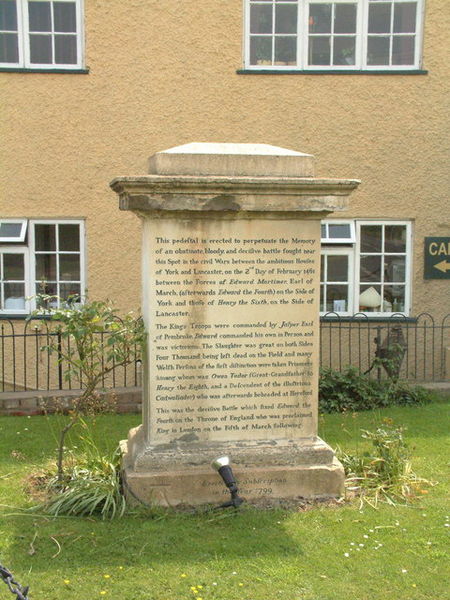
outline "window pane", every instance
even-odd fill
[[[324,238],[325,238],[327,233],[326,230],[326,226],[325,224],[321,224],[321,237]]]
[[[356,19],[357,9],[356,4],[335,4],[335,10],[334,33],[356,33]]]
[[[81,302],[80,293],[80,284],[60,284],[60,297],[71,302]]]
[[[17,15],[16,4],[15,0],[0,0],[0,30],[5,31],[17,31]]]
[[[329,238],[331,239],[342,238],[346,238],[351,239],[351,231],[350,224],[329,224]]]
[[[40,64],[52,64],[52,41],[50,35],[30,35],[30,59],[31,63]]]
[[[25,310],[25,288],[23,283],[6,283],[4,286],[4,308],[8,310]]]
[[[6,252],[3,256],[3,280],[25,280],[24,255],[20,254],[6,254]]]
[[[415,40],[414,36],[395,36],[393,39],[392,60],[392,64],[397,65],[410,65],[414,64],[415,44]]]
[[[327,311],[342,312],[347,311],[348,303],[348,285],[327,285],[327,294],[326,309]]]
[[[76,8],[75,3],[63,2],[53,2],[54,26],[54,32],[76,32]]]
[[[378,225],[362,225],[361,228],[361,252],[365,253],[368,252],[382,252],[382,226]]]
[[[255,4],[251,6],[250,17],[250,33],[272,33],[272,5],[257,5]]]
[[[325,311],[324,298],[324,290],[325,286],[322,284],[320,287],[320,311]]]
[[[35,224],[35,251],[56,251],[56,239],[55,234],[56,226],[52,224]]]
[[[369,7],[368,33],[390,33],[391,29],[391,3],[371,3]]]
[[[42,2],[28,1],[29,21],[29,30],[35,32],[51,32],[51,25],[50,2]]]
[[[381,290],[381,286],[369,286],[361,286],[360,290],[359,303],[359,310],[366,312],[377,312],[381,310],[382,303]]]
[[[18,38],[17,34],[2,33],[0,36],[0,62],[9,63],[16,63],[19,61],[18,44]]]
[[[77,45],[76,36],[70,35],[55,35],[55,64],[77,64]]]
[[[19,237],[22,229],[22,222],[13,223],[15,222],[4,222],[0,224],[0,237],[15,238]]]
[[[394,25],[393,29],[394,33],[415,33],[416,29],[416,2],[407,2],[405,3],[398,3],[394,5]]]
[[[297,29],[297,5],[284,4],[276,5],[275,28],[275,33],[296,33]]]
[[[327,258],[328,265],[327,274],[327,281],[348,281],[348,256],[344,255],[328,255]]]
[[[403,312],[405,309],[405,286],[399,285],[393,286],[384,286],[384,310],[387,312]]]
[[[71,281],[80,281],[80,259],[79,255],[75,254],[59,254],[60,266],[60,280]]]
[[[324,271],[325,263],[325,256],[323,255],[321,255],[321,263],[320,270],[321,276],[320,274],[320,279],[322,282],[325,281],[325,269]]]
[[[330,37],[319,36],[317,37],[310,37],[309,42],[309,65],[330,65]]]
[[[384,260],[384,280],[387,282],[405,282],[405,271],[406,273],[405,262],[406,260],[404,256],[399,256],[385,255]]]
[[[257,65],[272,64],[272,38],[270,37],[252,36],[250,40],[250,63],[253,65]]]
[[[368,46],[367,65],[389,65],[389,37],[377,37],[369,36],[368,41]]]
[[[332,4],[310,4],[309,23],[309,33],[331,33],[331,26]]]
[[[46,254],[40,254],[36,256],[36,280],[54,281],[57,279],[56,258],[55,254],[50,255]]]
[[[333,65],[355,65],[356,37],[339,36],[334,38],[334,46]]]
[[[44,294],[54,296],[58,295],[57,294],[57,286],[56,282],[52,282],[44,281],[40,281],[36,282],[36,295],[40,294]]]
[[[381,282],[381,256],[362,256],[360,263],[360,281],[365,282]]]
[[[296,65],[296,54],[297,42],[295,37],[275,37],[275,64],[280,65]]]
[[[59,224],[59,251],[79,251],[80,247],[79,229],[79,225],[75,224]]]
[[[402,225],[385,225],[385,252],[406,252],[406,227]]]

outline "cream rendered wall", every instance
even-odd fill
[[[268,143],[315,154],[318,175],[361,178],[362,184],[344,217],[414,219],[414,277],[413,314],[426,309],[436,315],[450,311],[449,280],[423,280],[423,236],[450,236],[448,153],[449,128],[448,109],[450,1],[427,0],[424,51],[425,75],[236,75],[242,64],[243,1],[180,0],[85,0],[86,74],[0,73],[0,216],[52,217],[86,217],[88,245],[88,286],[90,297],[112,297],[123,310],[140,306],[140,224],[134,216],[118,211],[116,195],[107,186],[115,176],[145,174],[147,158],[154,152],[191,141],[250,142]]]

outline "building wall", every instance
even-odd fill
[[[449,85],[448,32],[450,25],[449,0],[427,0],[423,60],[427,75],[390,75],[236,74],[242,63],[243,0],[223,2],[164,0],[85,0],[86,74],[0,73],[0,171],[0,214],[5,217],[86,217],[88,248],[88,288],[90,297],[114,298],[121,309],[138,309],[140,301],[140,224],[135,216],[118,212],[117,199],[107,184],[116,176],[145,174],[147,157],[157,151],[192,141],[257,142],[278,145],[316,155],[317,175],[359,178],[363,183],[351,199],[351,207],[342,217],[413,219],[414,223],[413,314],[426,310],[438,316],[450,311],[448,280],[423,280],[423,237],[450,235],[448,154],[449,127],[447,98]]]

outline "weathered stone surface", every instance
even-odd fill
[[[343,492],[343,468],[335,458],[331,463],[324,465],[275,466],[248,468],[235,467],[234,471],[239,487],[241,495],[248,500],[262,498],[322,498],[339,497]],[[132,503],[140,500],[146,503],[153,503],[165,506],[176,506],[180,504],[200,505],[207,503],[219,504],[228,500],[230,496],[228,491],[216,473],[210,469],[191,467],[191,469],[141,473],[126,469],[126,488],[132,489],[132,494],[128,493],[128,498]]]
[[[247,176],[312,177],[314,173],[313,156],[295,151],[266,144],[216,143],[192,143],[172,148],[155,154],[149,160],[149,173],[168,175],[224,175],[236,177]]]
[[[153,218],[157,218],[159,211],[180,213],[181,211],[196,212],[232,213],[247,212],[267,213],[267,218],[273,218],[272,213],[287,213],[309,212],[326,214],[346,209],[348,205],[348,196],[359,184],[359,180],[345,179],[323,179],[291,177],[238,178],[211,176],[172,176],[149,175],[134,177],[122,177],[114,179],[110,184],[113,190],[119,194],[120,200],[119,206],[121,210],[130,210],[144,216],[153,213]]]

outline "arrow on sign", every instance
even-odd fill
[[[445,272],[450,270],[450,263],[445,260],[442,261],[434,265],[434,267],[441,271],[445,273]]]

